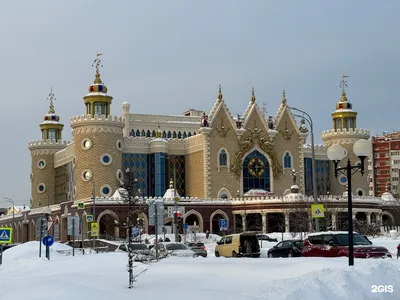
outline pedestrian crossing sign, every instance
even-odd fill
[[[93,222],[93,215],[86,215],[86,222],[89,223]]]
[[[93,222],[92,224],[91,222],[91,235],[94,237],[98,237],[99,235],[99,227],[97,222]]]
[[[8,244],[12,243],[12,239],[13,229],[11,228],[0,228],[0,244]]]
[[[311,206],[312,218],[324,218],[324,205],[322,204],[312,204]]]
[[[78,202],[77,204],[77,208],[80,209],[85,209],[85,203],[83,202]]]

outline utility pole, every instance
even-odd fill
[[[43,231],[44,223],[44,219],[42,216],[40,219],[40,230],[39,245],[39,258],[41,258],[42,243]]]
[[[156,253],[156,258],[158,258],[158,216],[157,203],[155,200],[153,206],[154,204],[155,214],[155,231],[156,245],[155,243],[156,251],[155,249]]]
[[[174,205],[175,209],[174,216],[174,226],[175,242],[179,242],[177,227],[177,214],[178,208],[176,198],[177,191],[176,186],[176,161],[174,156]]]
[[[75,256],[75,217],[72,217],[72,247],[73,247],[72,251],[72,255]]]

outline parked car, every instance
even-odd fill
[[[269,258],[278,257],[300,257],[302,253],[303,243],[304,242],[300,239],[295,239],[291,240],[288,240],[282,241],[276,245],[272,248],[268,250],[268,256]]]
[[[372,241],[370,241],[366,235],[363,235],[364,238],[372,245],[373,244]]]
[[[197,256],[207,257],[207,250],[204,244],[205,243],[199,242],[188,242],[190,243],[186,243],[187,247],[193,251],[197,254]]]
[[[197,257],[197,254],[186,246],[186,245],[182,243],[168,242],[162,242],[155,245],[150,251],[151,256],[156,256],[156,248],[158,252],[158,257],[162,258],[168,256],[168,255],[180,257]]]
[[[131,249],[133,253],[137,254],[150,255],[150,251],[146,244],[140,243],[132,243],[131,245]],[[127,252],[128,248],[128,244],[124,243],[120,245],[119,245],[115,252],[121,252],[119,251]]]
[[[397,247],[397,259],[399,259],[400,255],[400,243]]]
[[[4,244],[3,247],[3,251],[4,251],[18,245],[19,244]]]
[[[348,249],[349,241],[347,232],[335,231],[330,232],[321,232],[310,234],[304,239],[302,252],[302,256],[309,257],[334,257],[349,256]],[[387,248],[373,245],[361,235],[355,232],[353,235],[354,255],[355,258],[390,258],[392,257]]]
[[[228,235],[221,238],[217,245],[215,249],[215,256],[217,257],[221,256],[225,257],[229,257],[248,256],[245,245],[246,240],[249,244],[250,242],[252,252],[250,257],[260,257],[260,247],[258,239],[254,232],[244,232],[244,233]]]
[[[256,235],[258,239],[259,240],[271,242],[277,242],[279,241],[275,238],[270,238],[268,235],[264,234],[258,234]]]

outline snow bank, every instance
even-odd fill
[[[374,260],[375,263],[368,263],[361,266],[342,268],[344,269],[332,268],[323,268],[320,270],[311,272],[300,277],[277,280],[268,283],[267,288],[258,294],[256,299],[292,300],[293,299],[299,300],[318,299],[332,300],[336,299],[347,300],[361,299],[365,300],[374,299],[391,299],[395,300],[400,298],[400,264],[395,264],[390,260]],[[379,293],[372,293],[372,285],[389,285],[393,286],[393,292]]]

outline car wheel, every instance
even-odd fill
[[[237,254],[234,250],[232,253],[232,257],[237,257]]]
[[[272,253],[269,253],[268,256],[269,258],[273,258],[273,257]]]
[[[288,254],[288,257],[291,257],[289,258],[293,257],[293,252],[291,250]]]
[[[215,251],[215,257],[219,257],[220,256],[218,251]]]

